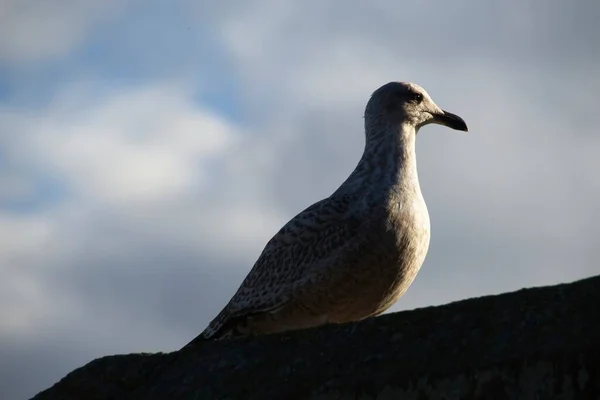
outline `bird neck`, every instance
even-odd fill
[[[369,126],[367,130],[365,148],[361,159],[353,172],[344,184],[346,192],[360,193],[364,195],[381,195],[388,196],[393,193],[400,195],[414,193],[420,195],[420,189],[418,180],[415,149],[416,135],[415,128],[406,124],[398,126],[388,126],[373,132],[369,132]]]

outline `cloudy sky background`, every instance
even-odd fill
[[[575,280],[599,273],[600,241],[600,137],[596,123],[600,100],[599,1],[425,1],[404,5],[396,1],[272,0],[214,2],[190,1],[0,0],[0,399],[27,398],[56,382],[73,369],[106,354],[176,350],[200,332],[231,296],[270,237],[298,211],[333,192],[355,166],[363,149],[362,113],[370,92],[390,80],[407,80],[423,85],[440,106],[462,116],[470,126],[469,134],[434,126],[423,128],[418,139],[419,174],[433,225],[429,256],[413,286],[391,311],[441,304],[471,297]]]

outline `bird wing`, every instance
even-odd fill
[[[338,195],[320,201],[303,210],[280,229],[267,244],[251,270],[227,305],[202,333],[205,339],[214,336],[232,319],[247,315],[275,310],[289,301],[293,296],[294,292],[306,282],[311,270],[322,267],[350,239],[358,232],[360,221],[349,207],[353,199],[351,195]]]

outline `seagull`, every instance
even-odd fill
[[[438,107],[422,87],[410,82],[389,82],[373,92],[366,106],[364,115],[365,143],[363,155],[354,170],[332,195],[308,207],[289,221],[269,240],[253,267],[229,302],[202,333],[184,347],[208,340],[244,337],[308,328],[328,324],[357,321],[383,313],[404,294],[415,278],[427,254],[430,238],[430,219],[418,179],[415,146],[417,132],[424,126],[432,123],[467,132],[465,120]]]

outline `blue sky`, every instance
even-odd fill
[[[28,398],[94,358],[108,354],[176,350],[200,332],[231,296],[270,237],[297,212],[334,191],[356,165],[363,148],[362,114],[370,92],[392,80],[412,81],[424,87],[441,107],[462,116],[470,126],[467,134],[429,125],[419,133],[417,149],[421,186],[431,216],[432,236],[429,254],[415,282],[391,311],[445,303],[466,298],[579,279],[598,273],[600,136],[595,122],[600,99],[598,2],[522,1],[426,1],[405,6],[390,0],[366,2],[333,0],[296,2],[288,0],[232,1],[220,4],[202,1],[2,1],[0,20],[0,398]]]

